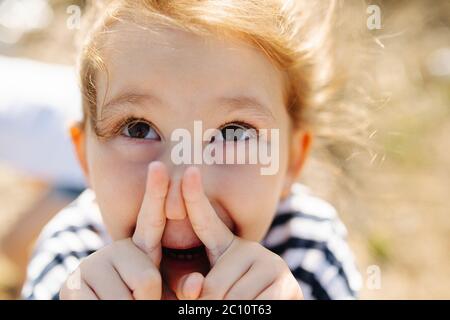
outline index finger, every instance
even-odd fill
[[[214,265],[219,257],[226,251],[233,241],[235,237],[233,233],[218,216],[204,192],[200,172],[198,168],[194,167],[190,167],[185,170],[182,182],[182,192],[186,207],[187,213],[194,231],[205,246],[211,264]]]
[[[135,231],[132,237],[133,242],[142,250],[148,254],[156,266],[159,267],[162,255],[161,250],[161,240],[165,227],[166,219],[164,211],[164,205],[168,189],[169,181],[169,176],[163,162],[155,161],[150,163],[147,174],[146,189],[138,216]]]

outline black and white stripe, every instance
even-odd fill
[[[266,247],[283,258],[298,281],[306,299],[355,299],[361,284],[361,277],[355,265],[353,255],[346,241],[347,232],[333,207],[325,201],[310,194],[307,188],[299,184],[295,184],[289,197],[278,205],[278,209],[269,231],[261,243]],[[28,268],[27,279],[21,296],[26,299],[58,299],[59,290],[69,274],[77,268],[81,259],[101,248],[111,241],[101,220],[101,216],[92,190],[87,189],[70,205],[61,211],[45,228],[41,234]]]

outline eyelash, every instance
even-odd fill
[[[155,125],[151,122],[143,118],[134,117],[130,116],[119,121],[115,124],[111,130],[111,134],[108,136],[117,136],[119,135],[126,138],[136,140],[142,140],[136,138],[125,136],[121,134],[125,127],[132,123],[143,122],[147,124],[153,128],[157,132],[160,137],[162,137]],[[221,130],[228,125],[232,125],[232,124],[236,125],[241,126],[247,129],[254,129],[259,136],[259,129],[255,126],[245,121],[237,120],[229,121],[219,126],[217,130]]]
[[[125,127],[133,123],[135,123],[142,122],[147,124],[155,130],[161,138],[161,135],[155,125],[151,122],[143,118],[140,118],[131,116],[123,119],[116,124],[114,126],[112,130],[112,135],[115,136],[120,135],[127,138],[134,139],[136,138],[134,138],[125,136],[121,134],[121,133]]]
[[[245,121],[236,120],[234,121],[230,121],[223,124],[218,128],[219,131],[226,127],[228,125],[232,125],[232,124],[236,125],[241,126],[247,129],[254,129],[256,132],[257,138],[259,135],[259,129],[255,126]]]

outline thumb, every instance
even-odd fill
[[[200,295],[205,277],[201,273],[197,272],[193,272],[182,276],[177,282],[175,286],[175,290],[176,295],[179,300],[192,300],[197,299]]]

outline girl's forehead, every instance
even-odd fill
[[[142,28],[130,23],[117,23],[107,35],[102,51],[108,74],[100,74],[98,78],[99,91],[106,91],[106,81],[108,88],[108,93],[111,97],[130,89],[145,90],[150,87],[154,91],[171,94],[181,94],[185,92],[196,92],[199,97],[203,95],[218,96],[248,95],[259,97],[264,105],[283,104],[284,98],[284,80],[282,72],[259,50],[243,40],[227,37],[226,38],[213,35],[198,35],[191,32],[168,27]]]
[[[273,68],[277,68],[264,53],[260,48],[250,42],[236,36],[210,32],[200,34],[174,27],[149,24],[145,27],[124,21],[114,24],[109,31],[104,33],[104,43],[101,47],[102,54],[113,56],[121,51],[125,51],[128,53],[131,51],[143,50],[153,55],[148,58],[157,57],[165,57],[169,58],[173,56],[201,60],[205,63],[207,62],[206,58],[219,61],[224,58],[240,60],[255,60]]]

